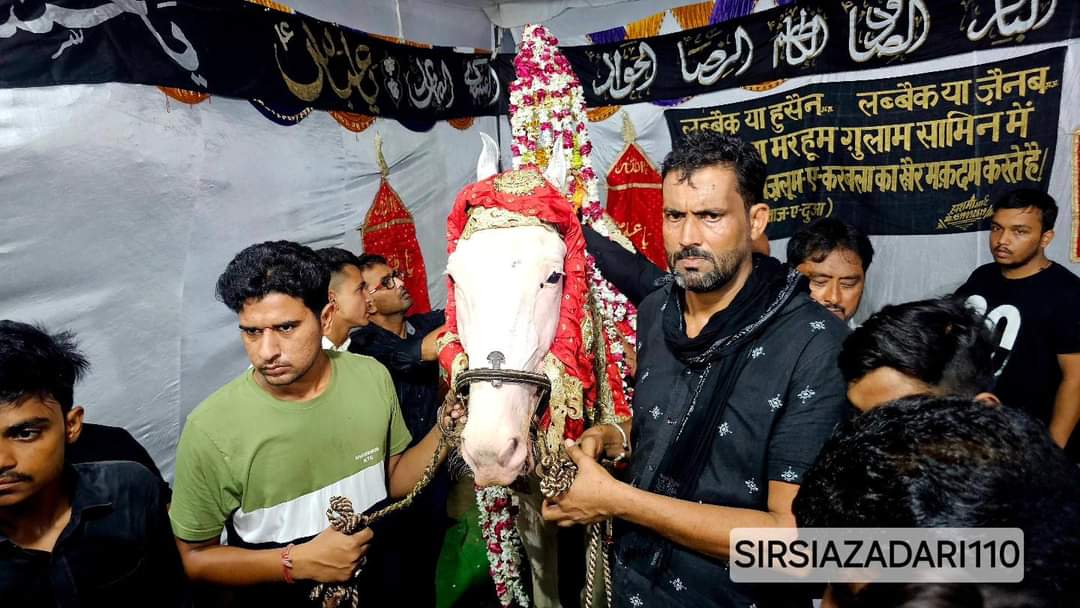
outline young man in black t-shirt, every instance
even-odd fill
[[[994,361],[997,375],[995,392],[1005,404],[1021,407],[1047,424],[1055,442],[1068,450],[1074,461],[1080,460],[1080,437],[1073,437],[1080,415],[1080,277],[1046,257],[1045,250],[1054,236],[1053,229],[1058,210],[1054,198],[1037,190],[1019,189],[1011,192],[995,202],[989,241],[995,262],[977,268],[957,292],[972,306],[985,313],[994,325],[997,348]]]

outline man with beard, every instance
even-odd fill
[[[320,314],[328,303],[331,273],[316,253],[302,245],[282,240],[253,245],[236,254],[217,281],[217,295],[237,316],[241,341],[252,366],[203,401],[188,417],[177,448],[175,490],[169,514],[187,575],[193,581],[238,588],[234,606],[309,606],[308,591],[315,582],[344,583],[358,577],[374,533],[368,527],[350,536],[330,528],[325,514],[332,496],[347,496],[360,514],[388,496],[402,497],[414,487],[437,449],[446,458],[438,426],[409,450],[411,437],[405,426],[388,372],[374,359],[321,348]],[[376,606],[391,601],[378,595],[379,584],[360,580],[362,598]],[[224,530],[228,543],[219,542]]]
[[[978,267],[957,292],[994,324],[997,347],[994,363],[997,379],[994,392],[1006,404],[1023,408],[1047,425],[1055,442],[1065,448],[1074,462],[1080,461],[1080,440],[1073,434],[1080,416],[1080,278],[1046,257],[1045,250],[1053,238],[1058,208],[1052,197],[1037,190],[1018,188],[994,202],[989,242],[995,262]]]
[[[739,527],[794,527],[791,505],[802,477],[826,439],[848,410],[836,357],[848,328],[807,296],[803,275],[769,257],[751,253],[751,243],[765,228],[769,209],[761,202],[766,168],[753,146],[734,137],[708,132],[693,135],[670,153],[663,164],[664,242],[675,280],[645,297],[639,309],[637,370],[632,429],[628,437],[613,424],[594,427],[566,451],[580,469],[568,493],[544,504],[545,518],[565,526],[616,518],[613,576],[615,599],[618,606],[744,606],[809,605],[792,586],[780,586],[769,590],[732,583],[726,565],[730,530]],[[593,459],[604,455],[613,459],[631,449],[625,481],[618,481]]]
[[[843,321],[850,323],[859,307],[865,286],[866,274],[873,258],[874,251],[869,239],[854,227],[834,218],[826,217],[817,220],[796,232],[789,240],[787,247],[787,263],[796,268],[808,278],[811,298],[818,302]]]

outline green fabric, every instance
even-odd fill
[[[198,541],[217,537],[237,508],[247,513],[287,503],[374,467],[379,467],[360,477],[368,480],[369,489],[375,474],[382,480],[381,497],[349,496],[359,510],[385,495],[385,482],[382,470],[389,442],[391,456],[404,452],[411,438],[402,417],[390,375],[383,366],[371,358],[356,354],[325,351],[331,362],[332,376],[329,384],[320,396],[305,402],[280,401],[257,385],[250,368],[210,396],[190,414],[178,444],[175,485],[170,512],[174,533],[182,539]]]
[[[476,606],[479,598],[486,600],[482,605],[496,605],[493,585],[490,577],[486,549],[479,525],[479,510],[474,499],[470,507],[461,517],[456,524],[447,531],[437,566],[436,579],[437,608],[450,608],[467,605]]]

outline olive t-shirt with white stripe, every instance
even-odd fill
[[[219,537],[226,525],[229,529],[229,543],[244,546],[280,546],[318,534],[329,525],[325,514],[332,496],[349,497],[358,514],[387,496],[384,460],[405,450],[411,438],[404,423],[390,375],[378,361],[362,355],[327,351],[333,375],[325,392],[307,402],[278,401],[255,383],[251,368],[204,400],[189,416],[178,445],[174,494],[169,514],[175,536],[195,543]]]

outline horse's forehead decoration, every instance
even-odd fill
[[[541,225],[559,232],[566,249],[563,266],[563,293],[556,336],[545,359],[543,372],[552,384],[548,405],[539,422],[548,447],[557,448],[563,437],[576,439],[585,429],[586,415],[596,400],[593,352],[582,346],[593,343],[592,320],[586,312],[587,289],[584,239],[579,221],[571,204],[537,169],[529,168],[504,172],[468,186],[458,195],[448,219],[447,239],[449,253],[453,254],[462,238],[467,238],[476,230],[531,225]],[[452,387],[457,375],[467,367],[467,359],[458,338],[457,317],[454,289],[450,287],[447,306],[447,332],[440,340],[440,363],[447,372]]]

